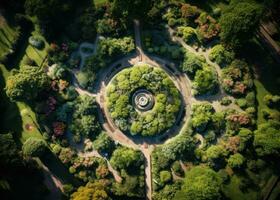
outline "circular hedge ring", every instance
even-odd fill
[[[165,71],[162,70],[162,69],[143,64],[124,69],[113,77],[106,89],[106,104],[110,114],[116,125],[124,132],[132,135],[153,136],[162,133],[173,125],[175,121],[181,105],[181,98],[178,90]]]

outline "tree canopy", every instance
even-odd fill
[[[41,69],[37,67],[31,66],[23,66],[18,70],[14,70],[12,71],[12,75],[8,77],[6,85],[6,93],[9,98],[13,101],[28,101],[32,100],[37,97],[39,92],[48,87],[49,81],[49,80],[46,73]]]
[[[182,191],[178,192],[175,197],[174,199],[177,200],[181,199],[190,200],[217,200],[221,199],[221,186],[222,182],[221,179],[217,173],[211,169],[207,167],[206,167],[197,166],[193,168],[187,173],[182,187]]]
[[[221,39],[226,45],[231,47],[236,48],[240,47],[250,39],[251,39],[254,33],[258,27],[259,23],[262,13],[262,7],[258,4],[252,1],[248,2],[244,1],[232,1],[229,7],[226,11],[221,17],[220,21],[221,31]]]

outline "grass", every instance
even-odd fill
[[[49,45],[45,39],[45,38],[36,31],[34,31],[33,30],[32,35],[41,36],[41,38],[43,38],[45,44],[44,48],[40,50],[30,45],[28,45],[25,51],[25,54],[20,63],[20,66],[23,65],[23,62],[27,57],[33,59],[39,67],[40,66],[47,55],[47,51],[46,51],[49,46]]]
[[[15,133],[19,138],[18,138],[21,143],[23,143],[27,138],[32,137],[42,138],[42,137],[39,130],[38,130],[36,126],[37,122],[35,113],[33,112],[29,106],[24,103],[18,102],[15,103],[10,101],[3,90],[1,90],[1,98],[2,102],[1,102],[3,109],[1,109],[4,117],[1,121],[1,131],[7,132],[11,131]],[[4,85],[6,80],[9,75],[9,71],[6,69],[4,65],[0,65],[1,75],[1,88],[4,88]],[[33,128],[31,130],[27,130],[25,126],[27,125],[25,124],[32,124]]]
[[[107,0],[94,0],[95,5],[97,6],[101,6],[105,4],[106,2],[107,4]]]
[[[4,17],[0,15],[0,55],[3,55],[10,50],[13,44],[13,40],[14,42],[15,38],[17,38],[19,33],[18,32],[17,28],[9,25],[6,21]]]

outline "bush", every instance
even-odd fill
[[[184,60],[181,66],[182,71],[189,75],[192,80],[197,71],[203,68],[203,64],[205,61],[205,59],[203,57],[199,56],[196,55],[188,51],[188,52],[185,53]]]
[[[223,97],[221,101],[221,105],[227,106],[231,104],[232,102],[232,100],[231,99],[227,97]]]
[[[233,61],[234,57],[234,53],[226,50],[223,46],[219,44],[219,45],[214,46],[211,50],[209,55],[209,59],[212,61],[216,62],[218,64],[222,67],[223,67],[229,64]]]
[[[241,154],[237,153],[235,154],[230,156],[228,160],[228,163],[229,167],[233,168],[234,169],[241,169],[245,162],[245,159]]]
[[[43,40],[40,36],[30,36],[28,40],[29,44],[38,49],[43,49],[45,44]]]
[[[229,67],[224,68],[222,71],[222,85],[226,92],[230,94],[237,95],[243,95],[249,90],[253,87],[253,80],[252,80],[250,72],[249,67],[246,62],[238,60],[234,60]]]
[[[195,95],[208,94],[212,94],[216,92],[218,81],[216,72],[209,67],[205,67],[201,70],[198,70],[195,75],[193,85],[193,87],[195,91]]]
[[[165,184],[171,181],[172,179],[171,173],[168,171],[161,171],[160,174],[160,181]]]
[[[44,155],[47,151],[47,145],[45,141],[44,140],[32,137],[29,137],[24,143],[22,148],[23,152],[24,155],[34,157],[40,157]]]
[[[243,109],[247,107],[247,102],[245,98],[241,98],[236,100],[236,104],[241,108]]]
[[[192,44],[197,42],[197,38],[195,29],[191,27],[184,27],[180,26],[182,27],[178,27],[177,31],[177,35],[180,37],[182,37],[185,42],[189,44]]]
[[[280,103],[280,96],[276,95],[275,95],[268,94],[264,96],[263,100],[265,104],[269,107],[273,108],[274,107],[278,107]]]

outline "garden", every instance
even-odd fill
[[[0,108],[3,118],[0,123],[0,194],[3,199],[21,199],[122,200],[208,200],[231,199],[274,200],[279,199],[280,112],[279,73],[277,56],[258,29],[273,16],[279,5],[278,1],[268,1],[242,0],[197,2],[176,0],[172,1],[152,0],[135,1],[119,0],[46,1],[42,0],[4,0],[0,16]],[[270,18],[266,18],[266,13],[271,13]]]

